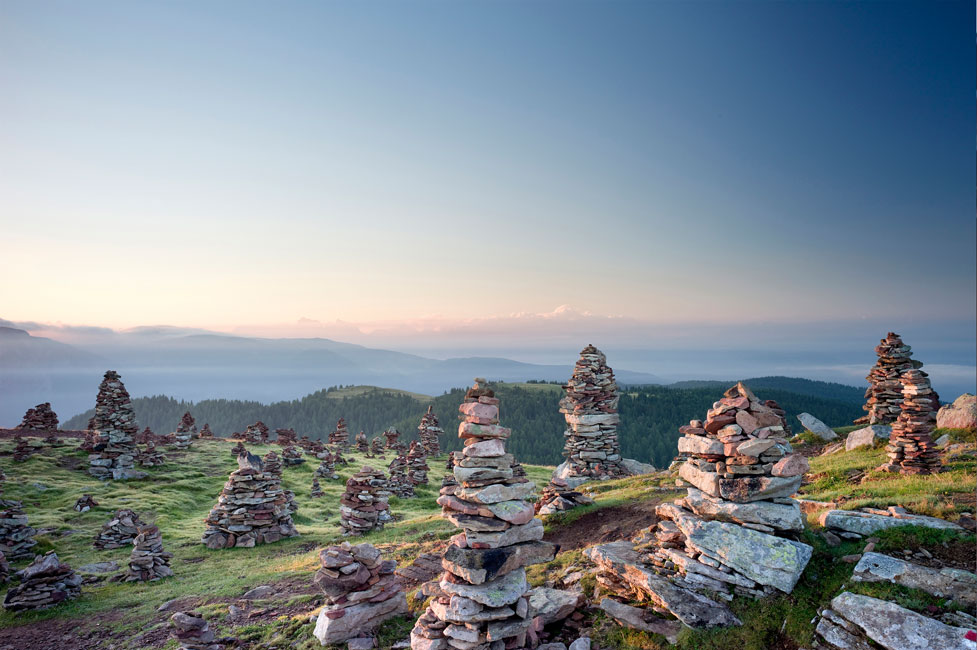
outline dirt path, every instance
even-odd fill
[[[573,550],[600,543],[630,539],[637,531],[657,523],[655,509],[660,503],[674,499],[678,493],[663,493],[629,504],[602,508],[586,514],[575,520],[570,524],[549,532],[544,536],[544,540],[561,545],[561,551]]]

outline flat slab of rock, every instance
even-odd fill
[[[76,570],[81,573],[100,574],[115,572],[121,568],[118,563],[114,561],[106,561],[82,565]]]
[[[949,597],[972,608],[977,606],[977,575],[963,570],[947,568],[939,570],[914,564],[895,557],[873,552],[866,552],[854,568],[853,580],[864,582],[888,582],[922,590],[938,597]]]
[[[533,618],[539,617],[544,625],[548,625],[566,618],[575,612],[583,599],[582,593],[542,587],[537,587],[528,592],[530,611]]]
[[[883,425],[872,425],[857,430],[850,433],[845,441],[845,450],[850,451],[862,447],[873,447],[877,441],[890,438],[892,427]]]
[[[374,628],[384,620],[408,612],[408,607],[405,595],[401,592],[395,596],[376,603],[368,602],[355,605],[342,609],[343,615],[338,618],[328,618],[326,609],[320,611],[313,633],[323,646],[341,642],[351,638],[360,637],[366,632]]]
[[[632,459],[623,458],[621,462],[622,466],[632,475],[640,475],[655,473],[658,470],[651,464],[645,463]]]
[[[870,535],[878,531],[899,526],[914,525],[937,529],[963,531],[961,527],[956,524],[942,519],[926,516],[905,514],[896,517],[856,511],[836,510],[830,510],[821,514],[819,522],[823,527],[863,535]]]
[[[837,434],[829,427],[821,421],[812,415],[807,413],[800,413],[797,417],[806,430],[812,432],[821,439],[825,441],[831,441],[838,438]]]
[[[685,501],[686,505],[698,515],[720,520],[741,523],[752,523],[766,525],[782,531],[804,531],[804,522],[800,506],[796,503],[786,504],[764,501],[739,504],[712,498],[695,488],[689,488]]]
[[[598,607],[624,626],[665,636],[669,643],[674,645],[677,641],[677,636],[682,627],[681,622],[663,619],[646,610],[617,602],[608,598],[603,598]]]

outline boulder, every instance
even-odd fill
[[[936,427],[944,428],[977,429],[977,396],[966,393],[957,398],[953,403],[942,406],[937,413]]]
[[[673,645],[677,643],[677,636],[682,627],[680,622],[661,618],[646,610],[617,602],[609,598],[603,598],[598,607],[624,626],[639,630],[662,635]]]
[[[543,587],[537,587],[528,592],[530,610],[533,618],[539,618],[544,626],[564,619],[571,615],[583,601],[583,597],[581,593]]]
[[[837,434],[829,427],[821,421],[812,415],[807,413],[801,413],[796,417],[806,429],[814,434],[824,441],[831,441],[837,439]]]
[[[696,488],[689,488],[685,501],[687,507],[700,516],[725,521],[759,524],[771,527],[778,530],[800,532],[804,530],[804,520],[798,503],[787,504],[765,501],[739,504],[709,497]]]
[[[622,466],[632,475],[642,475],[656,472],[658,470],[651,464],[642,462],[632,459],[625,458],[621,462]]]
[[[848,451],[862,447],[873,447],[877,441],[890,438],[892,426],[882,425],[871,425],[851,432],[845,440],[845,449]]]
[[[408,608],[405,596],[401,593],[397,596],[377,603],[365,602],[342,609],[344,613],[340,618],[330,618],[327,614],[326,608],[320,611],[313,633],[323,646],[344,641],[357,636],[366,630],[373,627],[386,618],[408,613]]]
[[[920,589],[938,597],[948,597],[972,608],[977,607],[977,575],[960,569],[944,568],[939,570],[914,564],[900,559],[873,552],[866,552],[854,568],[853,580],[863,582],[888,582],[915,589]]]
[[[859,511],[829,510],[821,514],[819,522],[823,527],[844,532],[867,536],[884,529],[900,526],[913,525],[937,529],[954,530],[964,530],[956,524],[945,520],[927,516],[903,514],[896,516],[890,516]]]

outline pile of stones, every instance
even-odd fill
[[[16,462],[24,462],[34,453],[34,449],[27,439],[19,435],[15,436],[15,446],[12,452],[12,459]]]
[[[65,443],[59,438],[54,430],[50,430],[44,438],[43,441],[45,445],[52,446],[60,446]]]
[[[870,384],[865,394],[866,404],[862,407],[868,414],[855,421],[856,423],[879,424],[885,425],[894,422],[899,416],[902,397],[902,389],[900,378],[907,370],[922,368],[923,363],[911,359],[911,347],[905,344],[897,333],[889,332],[875,349],[878,359],[876,364],[870,371],[866,379]]]
[[[403,450],[407,447],[403,443],[399,442],[400,433],[395,427],[391,427],[382,433],[385,439],[385,448],[394,450],[395,452]]]
[[[287,446],[282,451],[282,459],[285,464],[290,466],[302,464],[306,462],[300,449],[295,446]]]
[[[147,526],[141,528],[134,540],[134,547],[129,562],[129,568],[124,581],[153,581],[174,575],[170,566],[170,560],[173,556],[172,553],[164,552],[161,533],[157,526]]]
[[[8,589],[2,606],[9,611],[39,610],[51,607],[61,602],[80,596],[82,580],[67,564],[61,563],[55,552],[51,551],[42,556],[36,556],[29,566],[15,574],[22,584]]]
[[[318,480],[319,478],[313,477],[309,496],[312,498],[320,498],[324,496],[324,493]]]
[[[320,462],[319,467],[314,471],[314,476],[328,480],[333,479],[338,479],[339,477],[335,470],[335,457],[330,453],[325,456]]]
[[[581,505],[589,505],[594,503],[593,499],[580,492],[570,488],[566,480],[556,477],[552,477],[549,483],[542,493],[535,505],[535,510],[538,515],[549,515],[568,510]]]
[[[59,426],[59,421],[58,417],[51,407],[51,403],[47,402],[36,406],[27,410],[21,422],[16,428],[23,429],[54,432],[58,430]]]
[[[358,452],[365,454],[369,453],[369,447],[367,437],[364,431],[360,431],[355,437],[355,441],[356,447]]]
[[[290,428],[279,428],[275,430],[276,434],[276,443],[283,447],[293,446],[298,444],[298,437],[294,429]]]
[[[89,474],[97,478],[119,480],[145,478],[147,474],[133,469],[138,451],[135,444],[134,437],[138,430],[136,425],[135,416],[129,395],[119,376],[115,371],[109,370],[105,374],[96,399],[94,422],[95,442],[94,449],[95,453],[89,456]]]
[[[939,406],[939,396],[932,388],[926,372],[916,369],[910,369],[901,374],[902,398],[899,417],[893,425],[886,451],[890,460],[879,468],[886,471],[908,474],[922,474],[938,472],[942,467],[939,451],[931,436],[936,424],[936,417]]]
[[[268,442],[269,434],[269,428],[260,420],[248,426],[242,436],[243,440],[252,444],[264,444]]]
[[[0,585],[4,584],[9,581],[10,568],[9,564],[6,559],[6,558],[2,552],[0,552]]]
[[[134,442],[138,444],[146,444],[151,441],[156,442],[156,437],[154,433],[147,425],[142,432],[138,433],[134,436]]]
[[[28,517],[25,513],[21,501],[0,499],[0,550],[9,562],[34,557],[32,549],[37,543],[33,538],[37,531],[29,525]]]
[[[406,460],[406,471],[407,477],[411,484],[415,486],[428,484],[427,472],[430,469],[426,463],[426,449],[420,445],[417,441],[412,441],[410,447]]]
[[[370,544],[351,545],[345,542],[338,546],[330,546],[320,552],[320,568],[315,575],[314,584],[324,593],[326,602],[319,614],[313,635],[324,645],[335,644],[354,638],[364,638],[381,623],[388,619],[408,612],[406,597],[395,574],[396,564],[395,560],[382,560],[380,551]]]
[[[265,472],[277,478],[281,482],[283,475],[283,468],[282,461],[274,451],[269,451],[264,457],[262,462]],[[289,515],[294,515],[298,510],[298,506],[294,491],[282,489],[286,499],[286,507]]]
[[[421,444],[429,456],[437,456],[441,454],[439,436],[443,433],[443,429],[439,425],[439,421],[437,417],[433,412],[433,405],[429,405],[427,411],[422,417],[418,430],[418,436]]]
[[[79,444],[78,450],[88,453],[93,452],[96,444],[96,435],[94,430],[92,427],[94,426],[92,420],[88,424],[88,429],[84,432],[84,436]]]
[[[344,418],[340,418],[337,423],[335,430],[329,434],[328,441],[328,445],[334,445],[343,448],[347,448],[350,443],[348,428]]]
[[[414,497],[414,485],[407,475],[407,456],[400,449],[397,456],[391,462],[388,467],[390,473],[387,485],[387,489],[394,495],[400,498],[410,498]]]
[[[415,650],[446,650],[450,648],[481,650],[525,647],[532,620],[525,566],[553,560],[556,546],[542,541],[544,527],[525,498],[533,493],[534,485],[522,478],[513,483],[512,469],[513,457],[505,452],[505,442],[511,431],[498,424],[499,401],[481,378],[476,380],[459,409],[463,418],[458,432],[466,446],[453,472],[454,481],[445,481],[439,501],[444,518],[463,530],[452,539],[441,562],[445,571],[439,583],[441,593],[434,598],[411,632],[411,647]]]
[[[201,429],[198,436],[201,439],[213,439],[215,436],[209,425],[209,423],[205,423]]]
[[[377,436],[371,440],[370,450],[372,455],[381,457],[381,458],[385,456],[385,449],[383,441]]]
[[[173,628],[172,635],[177,641],[179,650],[222,650],[224,646],[217,638],[206,620],[198,612],[178,612],[171,615],[170,622]]]
[[[196,427],[194,417],[187,411],[182,417],[173,435],[173,445],[178,449],[190,449],[191,442],[196,433]]]
[[[375,529],[382,529],[385,522],[391,519],[388,502],[387,481],[383,472],[368,466],[364,467],[346,481],[346,490],[340,501],[340,523],[345,535],[359,536]]]
[[[569,381],[564,387],[566,394],[560,401],[560,412],[564,414],[567,425],[564,435],[566,439],[563,454],[568,460],[555,473],[560,478],[569,479],[574,488],[586,479],[607,479],[628,476],[629,472],[622,463],[617,431],[619,416],[617,410],[619,394],[612,369],[607,366],[605,354],[589,344],[582,351]]]
[[[75,511],[83,513],[89,511],[90,509],[99,505],[90,494],[83,494],[76,502],[74,506]]]
[[[266,471],[260,457],[246,452],[238,456],[238,469],[231,473],[214,507],[205,520],[207,526],[201,541],[209,548],[252,547],[258,544],[275,542],[283,538],[298,535],[288,510],[288,499],[281,486],[280,476]]]
[[[246,449],[241,441],[237,441],[231,448],[231,453],[235,458],[239,456],[243,453],[247,453]]]
[[[146,525],[139,519],[139,515],[130,509],[120,509],[102,528],[94,540],[93,547],[102,550],[119,548],[130,545],[139,533],[139,529]]]
[[[157,448],[154,440],[150,439],[146,443],[145,449],[138,456],[140,465],[146,467],[163,466],[166,462],[166,458],[164,453]]]

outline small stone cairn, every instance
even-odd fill
[[[300,449],[295,446],[287,446],[282,451],[282,459],[285,464],[291,466],[298,465],[306,462]]]
[[[385,449],[391,449],[397,452],[405,449],[405,445],[399,441],[400,432],[395,427],[391,427],[382,433],[385,439]]]
[[[916,369],[911,369],[904,372],[900,378],[903,398],[900,404],[901,413],[895,423],[886,449],[889,459],[888,463],[879,468],[885,471],[898,472],[905,474],[927,474],[941,471],[942,467],[939,450],[936,446],[931,435],[936,423],[936,415],[939,408],[939,396],[932,388],[926,372]]]
[[[320,498],[324,496],[324,493],[319,482],[318,478],[313,477],[311,486],[310,495],[309,493],[310,498]]]
[[[382,560],[380,551],[368,543],[353,545],[345,542],[341,545],[327,547],[320,552],[321,566],[314,577],[314,584],[325,594],[326,602],[319,614],[313,635],[324,645],[341,643],[350,639],[365,637],[381,623],[391,617],[408,613],[407,601],[399,581],[395,575],[396,565],[395,560]]]
[[[443,434],[443,430],[439,425],[439,421],[437,417],[433,412],[433,405],[429,405],[427,411],[422,417],[418,430],[418,436],[421,444],[425,450],[427,455],[434,457],[439,456],[441,452],[440,447],[440,435]]]
[[[533,493],[534,483],[512,477],[513,455],[505,453],[505,442],[511,431],[498,425],[499,401],[481,379],[476,379],[460,408],[463,420],[458,434],[465,442],[464,452],[453,470],[455,485],[446,479],[438,500],[445,518],[463,531],[452,538],[441,563],[445,571],[439,585],[442,593],[434,598],[411,632],[413,650],[446,650],[450,648],[469,650],[496,650],[525,647],[532,619],[528,601],[525,566],[550,561],[557,550],[553,544],[542,542],[543,526],[533,515],[533,506],[524,500]]]
[[[263,466],[266,473],[273,475],[281,482],[283,475],[283,467],[282,460],[274,451],[270,451],[263,457]],[[285,496],[287,505],[287,509],[290,515],[294,515],[298,510],[298,505],[296,501],[294,491],[282,489]]]
[[[198,438],[203,439],[213,439],[215,436],[209,425],[209,423],[205,423],[201,429],[199,433]]]
[[[0,585],[4,584],[9,581],[10,567],[3,553],[0,551]]]
[[[58,417],[51,407],[51,403],[47,402],[36,406],[27,410],[21,422],[16,428],[21,429],[42,431],[55,432],[59,429],[59,421]]]
[[[589,505],[594,503],[593,499],[571,488],[565,480],[557,477],[552,477],[548,485],[543,491],[535,506],[535,510],[538,515],[549,515],[568,510],[581,505]]]
[[[94,423],[95,431],[95,453],[89,456],[89,474],[97,478],[120,480],[139,478],[145,478],[146,474],[133,469],[138,451],[135,444],[134,437],[138,431],[130,397],[118,374],[110,369],[105,374],[96,399]]]
[[[338,474],[335,470],[335,457],[330,453],[320,461],[319,467],[315,470],[314,475],[316,477],[331,480],[340,478]]]
[[[428,484],[427,473],[430,469],[426,462],[425,454],[426,450],[421,444],[416,441],[412,441],[406,459],[406,474],[408,479],[413,486]]]
[[[340,523],[345,535],[359,536],[375,529],[382,529],[385,522],[391,519],[387,497],[387,481],[383,472],[365,465],[361,470],[349,478],[346,483],[346,490],[340,501]]]
[[[238,469],[231,473],[215,505],[205,521],[207,526],[201,541],[209,548],[252,547],[258,544],[275,542],[283,538],[298,535],[288,510],[287,498],[281,486],[281,480],[276,474],[266,471],[260,457],[246,452],[238,456]]]
[[[37,543],[33,538],[37,531],[29,525],[28,517],[25,513],[21,502],[7,499],[0,499],[0,550],[9,562],[34,557],[32,549]]]
[[[349,433],[345,419],[341,417],[338,421],[335,430],[329,434],[328,440],[328,444],[336,446],[344,449],[349,447],[350,443]]]
[[[223,650],[224,645],[220,643],[208,623],[198,612],[178,612],[173,614],[170,619],[173,637],[177,640],[179,650]]]
[[[407,476],[407,456],[400,450],[398,454],[391,462],[388,467],[390,473],[388,481],[388,489],[391,493],[399,498],[410,498],[414,497],[414,485]]]
[[[564,456],[568,459],[558,476],[569,481],[574,488],[583,479],[611,479],[630,475],[622,463],[617,431],[619,416],[617,410],[619,395],[613,372],[607,364],[605,355],[591,344],[582,350],[569,382],[563,387],[567,394],[560,400],[560,412],[564,414],[566,422]]]
[[[385,448],[383,442],[378,435],[371,440],[371,452],[375,457],[379,457],[383,458],[385,455]]]
[[[134,540],[134,546],[129,563],[129,568],[124,580],[128,582],[133,581],[153,581],[174,575],[170,565],[170,560],[174,555],[163,550],[162,536],[158,527],[154,525],[140,528],[139,533]]]
[[[189,449],[193,438],[197,432],[195,421],[190,412],[186,412],[182,417],[173,435],[173,444],[176,449]]]
[[[82,579],[68,565],[61,562],[53,550],[46,554],[36,556],[30,565],[16,574],[22,584],[8,590],[3,602],[4,609],[11,611],[40,610],[49,608],[61,602],[80,596]]]
[[[138,514],[129,509],[120,509],[115,514],[103,527],[94,540],[93,547],[100,550],[121,548],[132,544],[141,529],[145,525],[140,519]]]
[[[294,429],[290,428],[279,428],[275,430],[276,434],[276,444],[285,447],[293,446],[298,444],[298,437]]]
[[[156,447],[156,443],[153,439],[149,439],[146,443],[145,448],[139,455],[139,462],[141,466],[148,467],[163,466],[166,462],[165,454]]]
[[[268,442],[269,434],[269,428],[260,420],[248,426],[242,436],[244,441],[253,444],[265,444]]]
[[[901,412],[902,390],[900,378],[905,371],[921,368],[923,364],[912,359],[911,347],[905,344],[899,335],[890,331],[874,350],[879,359],[866,378],[870,385],[865,394],[866,404],[862,407],[868,414],[854,422],[859,423],[888,425],[894,422]]]
[[[90,509],[99,505],[97,501],[89,494],[83,494],[76,502],[74,506],[75,511],[83,513],[89,511]]]
[[[146,444],[150,442],[155,442],[156,438],[154,432],[147,425],[142,432],[136,434],[133,439],[135,443],[140,444]]]
[[[91,420],[88,425],[90,427],[84,432],[84,436],[78,446],[78,450],[90,453],[94,451],[96,442],[96,432],[91,428],[93,424]]]
[[[355,437],[355,440],[357,451],[364,454],[369,454],[369,447],[367,437],[364,431],[360,431]]]
[[[238,441],[231,447],[231,452],[234,457],[238,457],[243,453],[248,453],[242,441]]]
[[[12,460],[16,462],[24,462],[33,454],[35,450],[28,440],[18,434],[15,438],[15,446],[12,452]]]

